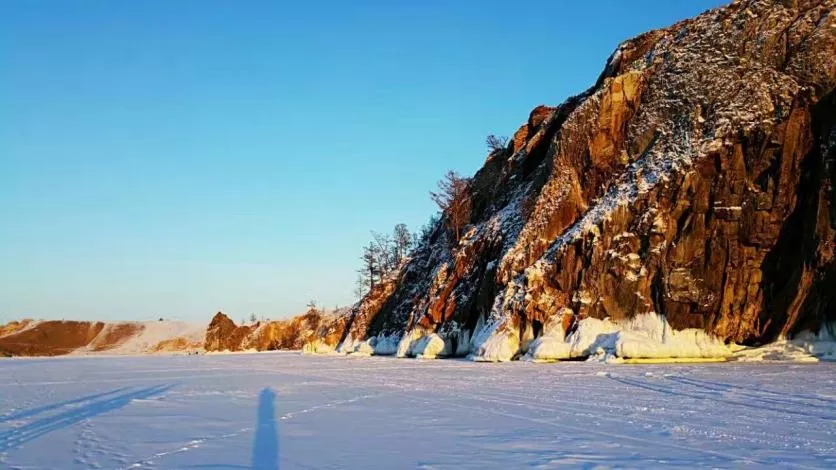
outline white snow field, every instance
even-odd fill
[[[458,360],[424,361],[382,357],[302,356],[293,352],[188,356],[84,357],[0,360],[0,469],[174,468],[179,469],[321,469],[641,467],[802,468],[836,468],[836,363],[761,363],[622,365],[576,362],[545,364],[526,362],[490,364]]]

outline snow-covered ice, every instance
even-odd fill
[[[173,468],[213,469],[376,468],[452,468],[663,467],[673,466],[738,468],[742,466],[813,467],[836,467],[836,363],[757,363],[633,365],[570,362],[547,364],[524,362],[489,364],[460,360],[422,361],[385,357],[303,356],[293,352],[191,356],[83,357],[0,360],[0,469]]]

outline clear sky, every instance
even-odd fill
[[[149,319],[160,317],[207,321],[213,312],[224,309],[236,319],[254,312],[274,319],[300,312],[310,298],[326,306],[351,304],[359,254],[371,230],[386,231],[401,221],[416,229],[435,211],[427,193],[446,169],[472,174],[484,162],[486,134],[511,135],[536,104],[556,104],[592,85],[618,42],[650,29],[662,27],[720,4],[717,0],[667,1],[356,1],[76,1],[0,1],[0,322],[21,317],[83,319]]]

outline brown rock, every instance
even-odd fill
[[[99,322],[68,321],[46,321],[38,323],[31,327],[0,337],[0,352],[17,356],[53,356],[67,354],[90,343],[102,330],[106,324]]]
[[[513,137],[513,154],[490,158],[473,178],[473,214],[465,237],[451,241],[443,231],[436,232],[394,280],[371,293],[354,307],[349,329],[354,340],[381,333],[396,334],[417,326],[436,331],[449,330],[452,324],[472,332],[479,319],[499,321],[507,331],[535,329],[558,314],[567,325],[584,316],[621,319],[652,311],[665,315],[674,328],[698,327],[731,341],[757,343],[836,320],[836,261],[836,97],[836,17],[834,0],[787,2],[775,0],[742,0],[622,43],[611,57],[596,86],[556,107],[538,107]],[[574,312],[571,320],[563,318],[567,308]]]
[[[211,321],[206,333],[204,348],[207,351],[239,351],[243,349],[242,345],[245,339],[249,335],[258,327],[256,326],[238,326],[227,316],[221,312],[217,312]]]

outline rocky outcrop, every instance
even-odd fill
[[[204,345],[205,351],[282,350],[302,350],[306,344],[316,342],[320,351],[333,350],[343,337],[346,324],[344,312],[328,314],[316,309],[309,309],[306,313],[286,320],[259,322],[252,325],[237,326],[229,317],[218,311],[207,329]]]
[[[381,286],[353,307],[346,339],[354,343],[372,338],[441,336],[449,353],[484,355],[486,345],[502,343],[505,358],[519,354],[557,318],[567,334],[586,318],[626,321],[639,315],[656,314],[675,330],[696,328],[724,341],[758,344],[836,319],[834,244],[836,239],[836,97],[836,17],[834,0],[741,0],[662,30],[649,32],[619,45],[595,86],[555,107],[539,106],[503,149],[492,152],[471,182],[473,207],[469,225],[457,241],[440,224],[389,286]]]
[[[304,314],[285,320],[260,322],[250,325],[237,325],[227,316],[220,311],[215,315],[206,329],[203,325],[174,321],[118,322],[47,321],[22,320],[0,325],[0,356],[48,356],[72,354],[125,354],[190,353],[203,351],[284,350],[303,350],[306,344],[312,344],[314,351],[322,352],[333,351],[345,335],[348,316],[346,311],[324,312],[317,309],[311,309]]]
[[[250,335],[258,326],[238,326],[227,316],[223,312],[218,312],[212,319],[206,331],[204,347],[207,351],[232,351],[241,350],[244,339]]]

